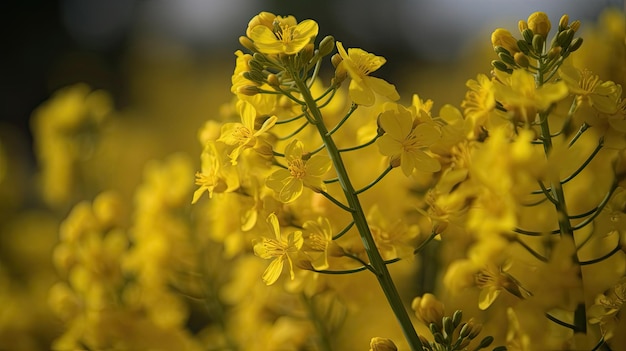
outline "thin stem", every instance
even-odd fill
[[[618,242],[615,248],[606,254],[600,257],[591,260],[583,261],[579,263],[581,266],[586,265],[590,265],[601,262],[604,260],[609,258],[619,251],[621,251],[621,244],[618,240]]]
[[[393,168],[390,164],[374,181],[373,181],[369,184],[361,189],[358,190],[354,193],[357,195],[361,193],[366,191],[375,185],[387,175]]]
[[[333,235],[332,240],[336,240],[343,236],[346,233],[354,226],[355,222],[353,221],[351,221],[347,226],[334,236]]]
[[[320,191],[319,193],[321,194],[332,202],[339,207],[348,212],[354,212],[354,210],[352,208],[345,205],[331,195],[324,191]]]
[[[305,115],[306,114],[302,113],[298,115],[288,119],[277,121],[276,124],[284,124],[292,122],[302,118],[303,117],[305,117]]]
[[[375,274],[384,293],[397,319],[412,350],[417,351],[422,351],[423,347],[412,323],[409,315],[404,306],[396,287],[386,266],[376,246],[360,202],[349,177],[340,153],[331,135],[325,126],[321,112],[310,92],[302,80],[295,78],[295,82],[314,120],[314,124],[317,128],[320,136],[331,158],[345,196],[348,202],[352,215],[370,262],[372,272]],[[297,73],[291,75],[297,78]]]
[[[303,129],[307,127],[309,123],[308,124],[308,121],[305,122],[295,130],[292,132],[284,136],[278,137],[278,140],[285,140],[289,139],[293,137],[303,130]]]
[[[547,262],[550,260],[544,256],[540,254],[529,246],[524,242],[520,239],[516,237],[514,241],[521,245],[524,249],[525,249],[534,257],[543,262]]]
[[[336,132],[349,118],[356,109],[359,106],[353,103],[350,108],[346,115],[329,131],[327,133],[329,136]]]
[[[545,313],[545,316],[550,320],[557,324],[573,330],[576,331],[577,327],[573,325],[565,322],[553,316],[548,313]]]
[[[374,138],[363,144],[356,146],[342,149],[338,149],[339,152],[345,152],[357,150],[368,146],[374,143],[380,136],[378,135],[377,134]]]
[[[573,230],[578,230],[585,227],[586,226],[594,220],[600,213],[609,201],[613,193],[617,188],[618,186],[616,182],[614,182],[611,188],[607,194],[606,194],[604,199],[598,204],[597,209],[592,215],[580,223],[573,227]]]

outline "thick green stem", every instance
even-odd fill
[[[551,180],[550,191],[557,214],[557,218],[561,237],[566,237],[571,238],[572,245],[575,245],[574,240],[574,231],[570,221],[570,217],[567,208],[564,191],[560,179]],[[576,333],[586,333],[587,327],[586,312],[584,298],[584,290],[582,286],[582,272],[580,268],[579,260],[577,254],[574,254],[572,259],[578,268],[578,274],[581,279],[580,289],[582,301],[579,302],[574,313],[574,326],[573,331]],[[552,142],[547,112],[541,112],[539,116],[540,118],[541,138],[543,142],[544,151],[547,157],[552,149]],[[543,63],[540,59],[540,68],[536,78],[538,87],[544,84],[542,68]]]
[[[422,351],[423,347],[398,292],[385,263],[377,249],[357,194],[351,182],[339,151],[332,137],[324,123],[321,112],[305,83],[299,79],[294,80],[313,118],[313,122],[330,156],[349,207],[352,209],[352,216],[368,256],[372,270],[375,274],[384,293],[395,315],[412,350],[417,351]]]

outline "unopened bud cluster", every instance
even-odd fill
[[[518,39],[505,29],[499,28],[492,33],[492,44],[499,59],[492,61],[492,66],[501,71],[511,73],[513,69],[522,68],[534,71],[542,69],[536,62],[548,58],[546,65],[551,68],[558,67],[568,55],[579,49],[582,44],[582,38],[573,38],[580,25],[580,21],[575,21],[570,24],[568,15],[563,15],[559,22],[557,32],[553,37],[549,48],[546,47],[548,35],[552,27],[548,16],[542,12],[535,12],[529,16],[527,21],[519,20],[518,27],[523,39]]]

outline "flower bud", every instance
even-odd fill
[[[239,39],[239,43],[245,48],[253,52],[256,52],[257,50],[253,42],[248,37],[244,36],[240,36]]]
[[[491,39],[494,49],[499,46],[504,48],[510,52],[508,53],[514,53],[519,51],[517,45],[517,41],[511,34],[508,30],[501,28],[497,28],[492,34]]]
[[[531,52],[531,48],[528,43],[524,40],[518,40],[517,43],[517,45],[521,52],[527,55]]]
[[[331,57],[331,62],[334,68],[337,68],[342,61],[343,60],[341,56],[337,53]]]
[[[560,19],[558,28],[559,32],[564,30],[568,27],[569,21],[569,16],[566,14],[564,14]]]
[[[548,53],[548,59],[552,60],[553,59],[560,55],[562,51],[562,48],[559,46],[554,46],[556,47],[552,47]]]
[[[535,35],[534,36],[532,42],[533,49],[538,53],[542,53],[545,42],[545,37],[537,34]]]
[[[320,57],[323,57],[329,54],[333,51],[335,46],[335,42],[334,37],[333,37],[329,35],[329,36],[324,37],[321,41],[318,48]]]
[[[524,54],[520,52],[519,52],[514,55],[514,61],[517,65],[521,67],[526,68],[530,65],[528,57]]]
[[[577,32],[580,27],[581,23],[579,20],[575,20],[575,21],[571,23],[570,28],[572,30],[575,32]]]
[[[573,30],[569,29],[559,33],[557,36],[557,43],[562,47],[566,49],[568,48],[573,38],[575,32]]]
[[[519,20],[518,23],[518,29],[521,34],[522,32],[523,34],[524,30],[528,29],[528,25],[526,21],[522,20]]]
[[[397,351],[397,347],[391,339],[378,337],[375,337],[371,339],[370,344],[370,351]]]
[[[470,318],[461,328],[459,336],[463,338],[467,338],[472,339],[479,335],[482,330],[483,327],[481,323],[476,322],[474,318]]]
[[[417,317],[426,324],[428,325],[432,323],[441,326],[443,315],[444,317],[444,306],[433,294],[427,293],[420,297],[416,297],[413,301],[411,305],[412,309],[414,310]]]
[[[258,87],[251,85],[244,85],[246,86],[241,86],[236,89],[237,93],[249,96],[253,96],[259,93],[260,92]]]
[[[543,36],[544,42],[551,28],[551,24],[549,19],[546,13],[542,12],[535,12],[529,16],[528,21],[528,26],[530,30],[532,30],[533,34]]]
[[[280,81],[277,75],[275,74],[269,74],[267,78],[267,82],[270,86],[277,87],[280,85]]]
[[[530,44],[532,43],[532,40],[534,35],[531,29],[525,29],[522,33],[522,35],[525,41]]]
[[[583,39],[579,37],[577,38],[575,38],[571,43],[568,51],[571,52],[573,52],[579,49],[581,46],[583,42]]]
[[[456,328],[460,323],[462,319],[462,310],[457,310],[453,313],[452,320],[454,328]]]

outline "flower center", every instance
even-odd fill
[[[239,126],[235,127],[232,133],[233,138],[237,140],[239,144],[245,144],[249,142],[253,137],[253,133],[247,128],[244,126]]]
[[[304,178],[306,174],[305,163],[302,159],[295,159],[289,163],[289,165],[288,169],[291,175],[295,178],[300,179]]]

